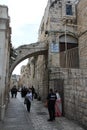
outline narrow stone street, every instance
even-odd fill
[[[25,101],[23,100],[25,99],[21,98],[20,93],[18,93],[17,98],[11,98],[7,109],[5,118],[3,122],[0,122],[0,130],[86,130],[74,123],[75,122],[70,121],[64,117],[62,117],[56,118],[56,120],[52,122],[49,122],[47,121],[48,117],[48,113],[47,108],[45,108],[42,102],[35,99],[32,102],[31,112],[29,113],[27,112],[26,107],[23,102]]]

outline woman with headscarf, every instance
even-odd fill
[[[57,98],[57,99],[55,103],[55,116],[58,117],[62,116],[62,105],[60,96],[57,90],[55,91]]]

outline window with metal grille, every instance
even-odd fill
[[[72,5],[70,4],[66,4],[66,15],[72,15],[73,14],[72,11]]]

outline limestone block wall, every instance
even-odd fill
[[[79,57],[80,61],[79,59],[80,63],[80,68],[87,68],[87,33],[86,31],[84,35],[83,33],[83,35],[79,37]]]
[[[38,93],[42,100],[46,99],[47,94],[48,90],[48,80],[47,65],[47,59],[48,61],[47,55],[39,55],[37,58],[37,60],[35,64],[35,72],[34,85],[36,89],[37,94]]]
[[[9,53],[10,55],[9,49],[10,37],[10,33],[9,29],[10,31],[9,22],[8,10],[7,6],[1,6],[0,4],[0,64],[1,62],[0,67],[0,119],[3,120],[5,112],[6,104],[7,101],[6,101],[8,97],[6,96],[8,95],[7,92],[8,92],[6,87],[8,87],[8,83],[9,77],[8,78],[9,73],[8,75],[9,71]]]
[[[86,115],[87,109],[87,104],[86,106],[87,102],[87,71],[85,70],[76,70],[72,69],[74,70],[68,70],[67,77],[65,78],[64,87],[64,96],[65,100],[64,98],[65,106],[64,105],[65,109],[64,107],[65,111],[65,116],[66,116],[71,119],[73,119],[77,121],[83,125],[85,126],[87,123],[87,113]]]
[[[21,77],[20,76],[21,81],[21,84],[26,85],[24,86],[31,87],[33,85],[35,89],[37,94],[41,97],[42,100],[46,99],[48,91],[48,76],[47,61],[48,61],[47,54],[46,55],[42,55],[36,56],[30,58],[28,63],[24,68],[24,70],[22,66]]]
[[[63,107],[64,115],[70,119],[73,119],[82,125],[84,125],[87,129],[87,70],[85,69],[70,69],[56,68],[52,68],[51,70],[50,79],[50,83],[49,81],[50,87],[56,87],[52,85],[54,84],[50,84],[51,81],[55,79],[63,79],[63,84],[64,86],[63,85],[64,91],[63,89],[64,95],[64,99],[63,103],[64,105]]]
[[[87,68],[87,0],[80,0],[77,6],[77,20],[78,30],[79,40],[78,38],[79,42],[79,51],[80,65],[81,68]]]

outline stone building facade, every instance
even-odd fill
[[[8,95],[9,87],[8,89],[9,85],[9,70],[10,54],[10,47],[11,43],[10,45],[11,33],[11,29],[9,23],[10,23],[10,19],[8,15],[8,7],[6,6],[1,6],[0,4],[0,64],[1,62],[0,67],[0,120],[3,120],[5,111],[6,105],[7,104],[9,99],[7,98],[9,98]]]
[[[28,65],[24,65],[21,67],[20,76],[20,87],[26,86],[24,87],[29,87],[29,73],[30,73]]]
[[[62,112],[63,116],[68,117],[66,118],[72,119],[76,121],[81,125],[85,126],[87,129],[87,113],[86,115],[87,111],[87,70],[85,69],[78,69],[62,68],[51,68],[50,78],[50,82],[49,83],[50,87],[51,87],[55,89],[55,88],[59,90],[62,100],[62,110],[63,110]]]
[[[51,85],[50,87],[50,78],[51,68],[55,68],[54,69],[59,67],[62,68],[79,68],[79,58],[78,53],[79,55],[78,48],[78,39],[77,30],[77,26],[75,26],[77,23],[76,7],[76,3],[72,0],[68,1],[69,0],[49,0],[43,16],[39,30],[39,34],[38,39],[40,41],[45,41],[45,42],[48,46],[48,54],[47,67],[48,71],[47,72],[49,82],[48,87],[48,88],[53,86]],[[59,85],[60,84],[56,81],[57,83],[55,84]],[[57,76],[56,79],[53,81],[57,80]],[[61,82],[60,87],[62,84]],[[56,87],[55,89],[57,89]]]
[[[48,82],[49,80],[48,86],[49,88],[58,89],[62,99],[62,104],[63,112],[62,110],[63,115],[69,118],[69,119],[73,119],[77,121],[79,123],[83,125],[87,128],[87,100],[87,69],[86,71],[87,65],[87,49],[86,45],[87,39],[87,24],[86,26],[87,20],[86,14],[87,1],[85,0],[84,1],[80,0],[78,2],[74,2],[74,0],[69,0],[71,1],[65,0],[49,0],[43,17],[41,23],[39,31],[39,40],[46,40],[46,41],[48,45],[48,76],[49,74]]]
[[[43,100],[46,99],[46,98],[49,88],[57,89],[59,92],[62,99],[62,114],[70,119],[74,119],[75,120],[82,125],[84,125],[87,129],[87,76],[87,44],[86,46],[87,40],[87,35],[86,37],[87,31],[87,23],[86,12],[87,0],[77,0],[79,1],[73,0],[48,0],[48,3],[43,16],[39,30],[38,41],[44,41],[48,48],[48,52],[44,55],[40,55],[36,57],[32,57],[31,60],[29,67],[31,68],[32,72],[33,75],[28,76],[30,80],[31,78],[30,84],[34,85],[37,91],[40,95]]]
[[[73,59],[77,58],[76,60],[79,58],[75,57],[79,55],[77,54],[74,55],[69,53],[69,49],[75,49],[73,48],[78,47],[77,32],[77,27],[73,25],[76,24],[76,15],[75,2],[74,4],[73,0],[69,1],[65,0],[56,1],[56,0],[51,1],[49,0],[48,3],[47,7],[46,7],[44,15],[42,19],[39,31],[39,35],[38,39],[41,41],[42,39],[43,41],[46,40],[48,45],[48,52],[49,68],[51,64],[51,67],[69,67],[78,68],[78,64],[76,61],[76,64],[72,65],[74,64],[69,63],[70,61],[73,62]],[[73,56],[73,58],[69,59],[69,58]],[[62,62],[65,60],[67,62]],[[64,54],[64,52],[66,53],[68,54]],[[70,10],[67,9],[70,8]],[[56,60],[57,59],[59,60]]]
[[[14,74],[11,76],[10,83],[10,90],[15,84],[18,90],[19,88],[19,77],[21,76]]]
[[[36,56],[29,58],[28,62],[26,66],[22,66],[21,68],[20,83],[21,85],[19,86],[24,86],[28,87],[28,88],[33,86],[34,87],[36,92],[38,95],[39,96],[40,96],[42,100],[46,97],[44,96],[47,95],[48,89],[48,80],[47,69],[48,71],[47,66],[47,62],[46,57],[47,59],[47,53],[46,55],[42,55]]]

